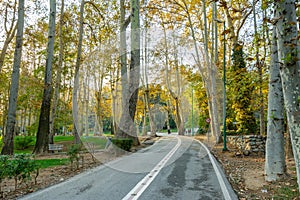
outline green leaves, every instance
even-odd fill
[[[17,187],[18,181],[25,182],[25,183],[29,180],[31,180],[31,176],[32,172],[36,171],[40,168],[39,167],[35,160],[32,156],[31,154],[17,154],[12,157],[5,155],[1,155],[0,158],[0,183],[6,178],[10,178],[8,179],[14,178],[15,182],[15,190]],[[38,173],[36,173],[36,175],[35,180],[37,177]],[[0,192],[1,190],[1,184],[0,186]]]

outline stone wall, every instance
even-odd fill
[[[258,135],[247,135],[243,136],[227,136],[227,141],[231,144],[233,145],[245,154],[254,153],[265,153],[265,149],[266,137],[265,137]]]

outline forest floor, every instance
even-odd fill
[[[295,168],[295,164],[293,160],[287,161],[287,170],[288,174],[280,181],[275,183],[266,182],[264,179],[264,155],[235,156],[237,151],[234,147],[228,145],[229,151],[223,152],[222,150],[223,146],[220,144],[213,147],[212,152],[214,155],[224,168],[225,173],[238,196],[240,200],[265,199],[298,199],[299,195],[297,187],[297,182]],[[103,161],[107,162],[116,158],[116,155],[111,155],[103,154],[101,161],[93,159],[90,153],[81,154],[84,158],[84,160],[80,165],[78,169],[71,168],[71,165],[65,165],[46,168],[41,170],[37,179],[37,185],[32,182],[25,184],[19,184],[16,190],[14,188],[14,180],[6,181],[5,179],[2,183],[3,195],[2,199],[16,199],[26,194],[31,193],[40,189],[45,188],[63,181],[71,177],[90,169],[103,164]],[[63,154],[51,154],[37,157],[38,159],[63,158],[67,158],[67,155]],[[132,150],[135,151],[149,145],[142,145]]]
[[[287,160],[287,174],[283,176],[281,181],[275,182],[266,182],[264,178],[264,167],[265,159],[264,155],[252,154],[245,156],[236,153],[239,151],[229,144],[228,145],[228,151],[223,152],[223,144],[220,144],[213,147],[212,152],[217,159],[222,165],[226,175],[233,188],[236,192],[240,200],[269,199],[282,199],[293,200],[300,199],[298,191],[297,182],[296,171],[294,159]]]

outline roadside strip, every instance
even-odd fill
[[[220,171],[216,164],[215,160],[212,155],[208,149],[201,141],[197,140],[195,141],[198,141],[200,143],[207,152],[210,160],[212,164],[218,180],[224,197],[226,200],[230,200],[232,199],[227,188]]]
[[[177,143],[176,145],[153,169],[128,193],[122,200],[134,200],[138,199],[141,195],[151,183],[155,178],[168,161],[170,159],[180,146],[181,145],[181,141],[180,137],[176,137],[177,139]]]

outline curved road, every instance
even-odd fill
[[[163,137],[152,146],[141,150],[133,154],[127,155],[69,179],[66,181],[23,197],[22,200],[66,200],[70,199],[75,200],[123,200],[136,199],[145,200],[184,199],[192,200],[227,199],[238,199],[217,163],[204,145],[199,142],[188,137],[171,136],[167,137]]]

